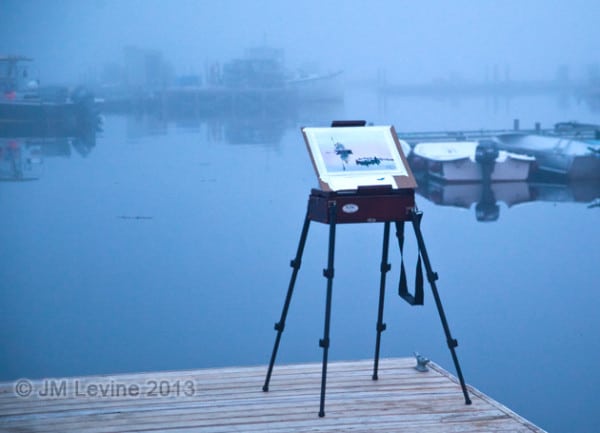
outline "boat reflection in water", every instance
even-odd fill
[[[95,145],[95,134],[102,129],[102,120],[94,95],[82,86],[70,90],[62,86],[40,86],[39,80],[30,75],[28,64],[33,60],[23,56],[0,56],[0,124],[0,181],[20,181],[35,180],[39,178],[45,156],[69,156],[73,149],[81,155],[86,156]]]
[[[509,208],[524,203],[537,201],[548,202],[575,202],[587,204],[590,208],[595,207],[600,197],[600,181],[594,180],[571,182],[564,180],[553,180],[549,178],[515,182],[481,182],[459,183],[445,183],[430,177],[419,178],[418,194],[438,205],[470,209],[474,207],[475,217],[479,222],[489,222],[498,220],[500,216],[501,201]]]
[[[247,144],[274,147],[280,145],[285,134],[291,130],[295,130],[299,125],[321,123],[323,118],[327,119],[334,118],[343,106],[339,101],[333,101],[293,107],[272,112],[244,113],[233,113],[208,115],[191,111],[187,112],[178,110],[172,111],[166,109],[159,111],[133,112],[125,114],[111,114],[106,117],[126,119],[128,138],[138,138],[153,135],[166,135],[171,130],[178,130],[190,132],[206,131],[208,140],[212,142],[240,145]]]
[[[11,138],[0,138],[0,180],[5,181],[25,181],[36,180],[39,178],[42,164],[41,147],[35,144],[29,143],[24,140]]]
[[[0,181],[28,181],[37,180],[42,176],[45,159],[53,157],[70,157],[74,152],[85,158],[91,152],[95,145],[95,133],[78,137],[0,137]]]

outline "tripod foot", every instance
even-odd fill
[[[266,385],[265,384],[262,388],[263,392],[267,392],[269,391],[269,387]]]
[[[318,416],[322,418],[323,417],[325,416],[325,412],[322,410],[320,411],[319,412]]]

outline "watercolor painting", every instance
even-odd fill
[[[330,128],[303,128],[320,176],[326,176],[338,173],[343,174],[359,173],[363,174],[379,172],[397,175],[406,175],[407,173],[392,135],[390,127],[334,127]]]

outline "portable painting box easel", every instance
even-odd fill
[[[390,126],[365,126],[365,121],[337,121],[329,128],[303,128],[302,130],[311,158],[319,179],[320,189],[312,189],[295,258],[291,261],[292,273],[280,319],[274,326],[277,333],[263,389],[268,392],[271,377],[302,257],[311,220],[329,225],[328,260],[322,275],[327,279],[324,333],[318,344],[323,350],[322,372],[319,417],[324,416],[328,353],[330,338],[330,326],[336,228],[336,224],[383,222],[384,228],[375,351],[372,379],[378,380],[378,371],[381,334],[387,327],[383,320],[386,274],[391,268],[388,259],[390,229],[391,223],[395,224],[400,251],[402,255],[404,240],[404,226],[406,222],[412,224],[418,245],[418,271],[424,265],[427,278],[429,282],[466,403],[471,402],[455,350],[458,344],[451,334],[436,284],[437,274],[432,270],[420,226],[423,213],[416,209],[414,192],[417,185],[394,129]],[[423,293],[422,274],[417,273],[417,283],[413,294],[407,288],[404,266],[402,261],[399,288],[399,295],[411,305],[423,305]]]

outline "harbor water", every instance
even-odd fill
[[[583,101],[552,95],[455,99],[382,97],[370,89],[346,91],[344,103],[300,107],[296,110],[171,119],[167,114],[105,114],[103,129],[94,139],[34,139],[38,153],[28,181],[0,183],[0,380],[251,365],[268,364],[275,333],[272,324],[279,320],[309,194],[318,183],[300,131],[301,126],[326,126],[334,119],[363,119],[378,125],[394,125],[397,131],[467,130],[511,128],[516,117],[524,129],[539,121],[544,128],[561,121],[596,122],[598,113]],[[593,432],[599,423],[600,353],[600,291],[600,215],[598,182],[572,183],[558,181],[514,186],[518,199],[493,202],[488,218],[482,216],[479,193],[460,190],[461,205],[442,199],[455,193],[441,185],[420,185],[416,203],[423,212],[422,229],[439,288],[466,381],[550,432]],[[330,354],[332,360],[364,359],[373,357],[383,228],[382,224],[341,225],[337,232]],[[327,226],[316,223],[311,225],[277,363],[320,361],[326,281],[321,274],[327,259]],[[411,307],[398,297],[399,253],[392,248],[381,356],[410,356],[416,351],[455,372],[430,290],[426,287],[424,307]],[[410,278],[414,278],[416,246],[408,236],[405,260]]]

